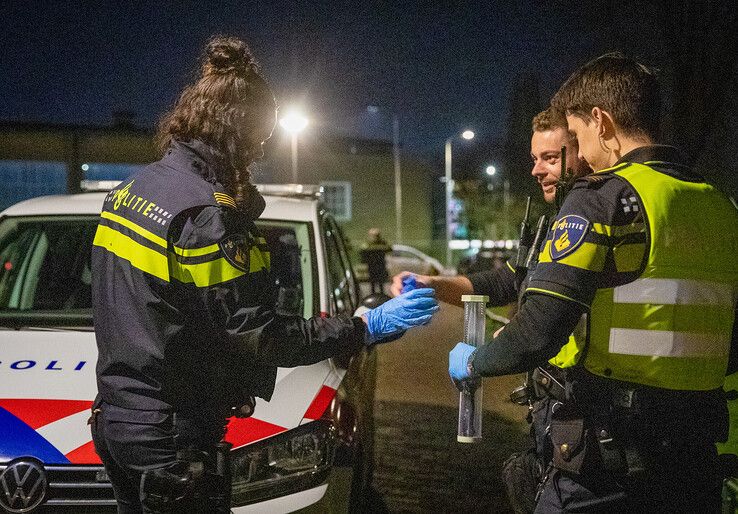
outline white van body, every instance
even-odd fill
[[[47,306],[43,287],[45,259],[66,222],[81,230],[93,232],[105,192],[43,197],[20,202],[0,213],[0,417],[0,512],[29,512],[49,506],[74,509],[83,506],[111,507],[115,504],[109,482],[94,448],[87,422],[96,392],[95,371],[97,351],[89,310],[65,300],[71,308],[35,309],[34,305]],[[370,419],[375,355],[365,351],[342,364],[328,359],[310,366],[278,370],[276,387],[271,401],[258,400],[253,417],[242,419],[231,418],[225,439],[233,444],[233,512],[290,512],[313,505],[319,511],[329,486],[345,489],[329,496],[348,500],[352,479],[368,481],[371,443],[359,439],[370,432],[360,425]],[[267,205],[258,225],[297,240],[303,284],[305,317],[355,311],[358,307],[358,289],[337,224],[322,210],[317,195],[287,190],[270,196],[268,186],[264,191]],[[34,257],[23,254],[22,247],[32,235],[37,238],[26,246],[34,249]],[[89,281],[89,269],[79,273],[80,289]],[[354,495],[361,493],[354,482]],[[62,249],[72,254],[75,248]]]

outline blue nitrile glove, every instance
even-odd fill
[[[403,286],[400,293],[405,293],[413,290],[417,288],[417,280],[415,275],[410,275],[406,277],[402,280]]]
[[[468,365],[469,357],[477,348],[463,342],[459,342],[449,353],[449,374],[455,383],[468,379],[472,377]]]
[[[380,340],[402,332],[412,327],[428,323],[433,315],[438,309],[438,304],[434,296],[436,292],[431,288],[423,288],[414,290],[396,297],[373,309],[368,311],[364,315],[366,321],[368,333],[368,345]]]

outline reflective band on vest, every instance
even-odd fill
[[[641,164],[634,163],[611,171],[629,183],[639,195],[649,228],[650,242],[648,261],[639,279],[617,287],[597,290],[590,309],[590,329],[584,338],[574,334],[580,362],[572,363],[570,359],[563,367],[582,364],[590,372],[604,377],[656,387],[678,390],[709,390],[721,387],[727,366],[738,287],[738,212],[728,199],[708,184],[681,181]]]
[[[733,289],[730,284],[724,283],[682,279],[640,279],[614,289],[614,302],[619,303],[682,304],[719,305],[731,308],[734,302]]]
[[[713,334],[631,329],[619,328],[610,328],[609,354],[632,355],[655,357],[722,357],[729,351],[730,336],[723,334]]]

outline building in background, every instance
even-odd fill
[[[111,126],[87,126],[31,123],[0,122],[0,176],[3,186],[0,190],[0,210],[18,201],[35,196],[79,191],[80,180],[123,179],[141,167],[159,158],[153,143],[153,131],[134,127],[129,116],[120,115]],[[300,140],[298,178],[300,183],[322,185],[325,189],[324,202],[342,224],[353,250],[357,251],[368,229],[377,226],[390,242],[395,242],[395,203],[392,143],[378,140],[312,135]],[[428,251],[432,250],[431,184],[433,171],[419,160],[404,158],[402,162],[403,217],[402,224],[403,243]],[[274,139],[267,144],[268,159],[255,165],[251,172],[256,183],[286,183],[292,181],[289,141],[285,143],[276,132]]]
[[[341,223],[353,251],[357,251],[370,228],[377,227],[390,243],[396,243],[395,198],[392,145],[389,141],[336,136],[316,135],[308,131],[300,140],[298,154],[298,182],[323,185],[324,191],[324,203]],[[431,193],[434,176],[433,169],[421,160],[404,156],[401,162],[402,217],[402,243],[416,247],[425,252],[435,253],[432,238],[432,216]],[[275,134],[266,152],[274,157],[256,166],[252,172],[255,181],[265,183],[283,183],[291,181],[291,168],[288,138]]]

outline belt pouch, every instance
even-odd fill
[[[585,458],[588,452],[587,436],[588,432],[584,427],[584,419],[579,418],[575,419],[556,420],[551,423],[550,434],[553,447],[553,466],[560,470],[576,474],[580,473],[585,462]]]

